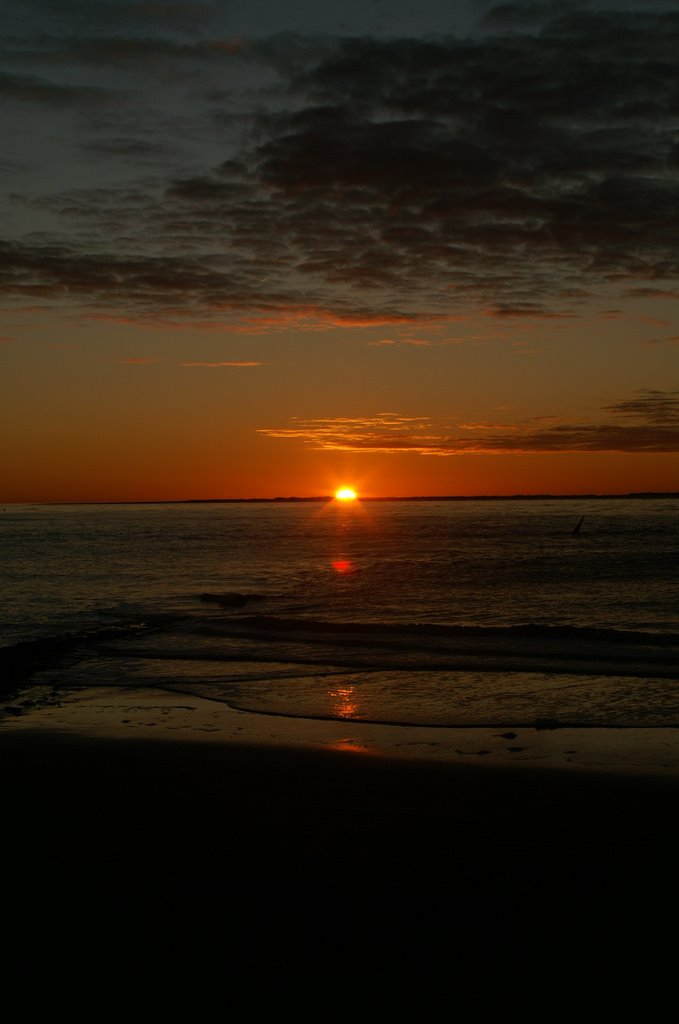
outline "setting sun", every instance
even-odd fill
[[[338,489],[335,493],[336,500],[345,502],[354,501],[357,499],[357,492],[352,488],[344,486]]]

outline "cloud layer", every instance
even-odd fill
[[[167,4],[162,33],[149,5],[105,5],[96,17],[89,4],[64,4],[35,34],[19,19],[3,44],[0,90],[17,118],[26,110],[63,117],[74,159],[91,168],[78,189],[15,186],[11,236],[0,250],[0,293],[6,303],[51,302],[141,316],[219,317],[250,330],[259,321],[285,324],[313,309],[317,326],[405,322],[486,309],[505,316],[569,315],[589,296],[638,288],[659,289],[679,273],[679,137],[677,133],[679,12],[652,4],[641,12],[599,10],[592,4],[504,4],[489,11],[479,33],[441,38],[221,37],[209,32],[211,5]]]

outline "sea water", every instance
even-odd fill
[[[258,713],[431,725],[556,725],[665,726],[679,723],[679,498],[565,499],[247,502],[119,505],[7,505],[0,513],[0,643],[5,687],[24,684],[153,686],[188,691]]]

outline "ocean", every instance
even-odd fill
[[[679,726],[679,497],[612,498],[233,502],[79,505],[9,505],[0,510],[0,652],[5,692],[36,685],[153,687],[194,694],[260,714],[432,726]]]

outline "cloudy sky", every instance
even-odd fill
[[[679,7],[659,0],[531,0],[515,2],[399,0],[176,2],[1,0],[0,78],[2,239],[0,243],[0,500],[97,500],[326,494],[344,482],[369,495],[612,492],[679,489]]]

